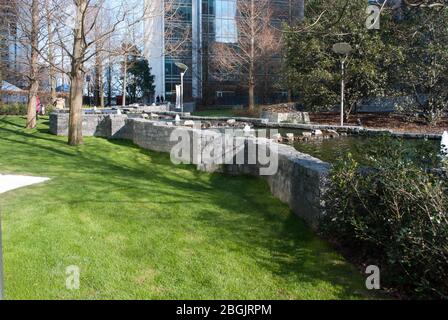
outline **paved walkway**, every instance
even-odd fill
[[[44,182],[48,180],[49,180],[49,178],[39,177],[25,176],[17,175],[4,175],[0,174],[0,194],[11,190]]]
[[[26,176],[16,175],[4,175],[0,174],[0,194],[11,190],[40,183],[49,180],[49,178],[37,177]],[[0,300],[3,300],[4,295],[3,286],[3,272],[2,243],[1,220],[0,221]]]

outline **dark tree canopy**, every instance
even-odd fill
[[[340,100],[341,59],[346,58],[335,54],[332,50],[333,45],[338,42],[346,42],[351,44],[353,51],[346,60],[346,75],[345,79],[347,83],[346,93],[347,115],[364,98],[383,95],[388,77],[386,70],[391,62],[389,55],[391,49],[383,39],[382,34],[376,30],[369,30],[366,26],[367,15],[366,11],[367,5],[365,0],[338,1],[334,0],[316,0],[307,2],[307,14],[303,23],[295,27],[288,28],[285,37],[286,43],[285,58],[289,81],[306,108],[312,110],[329,110],[336,107]],[[328,10],[329,6],[333,9]]]
[[[380,27],[377,31],[366,27],[367,14],[367,2],[363,0],[340,1],[334,0],[309,0],[306,9],[307,15],[302,24],[286,28],[285,37],[285,78],[289,85],[301,99],[302,104],[309,110],[330,110],[338,107],[340,99],[341,57],[332,52],[333,44],[339,42],[349,42],[354,50],[347,58],[346,83],[346,116],[364,99],[385,96],[395,102],[399,110],[408,113],[423,115],[428,122],[436,122],[448,109],[448,10],[447,6],[431,6],[423,1],[417,6],[406,2],[398,8],[394,6],[384,7],[380,16]]]
[[[148,102],[151,98],[154,93],[154,77],[151,73],[151,69],[148,62],[145,58],[137,57],[133,56],[135,57],[131,57],[128,70],[128,77],[127,92],[131,103],[144,102]]]

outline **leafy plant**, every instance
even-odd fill
[[[26,104],[22,104],[16,103],[14,104],[8,104],[0,105],[0,115],[26,115],[27,113],[27,106]]]
[[[326,195],[326,214],[322,222],[322,233],[346,247],[357,253],[361,259],[372,261],[379,265],[382,272],[382,278],[387,285],[399,288],[410,296],[424,298],[429,297],[448,298],[448,244],[446,240],[448,236],[448,184],[445,178],[437,176],[410,159],[408,151],[400,149],[391,154],[379,151],[371,156],[374,168],[362,169],[350,155],[336,164],[332,170],[329,189]],[[391,150],[384,143],[383,150]]]
[[[151,97],[154,92],[155,87],[153,83],[154,81],[154,77],[151,73],[151,68],[150,68],[148,60],[144,59],[144,58],[132,56],[130,63],[129,61],[130,66],[128,70],[128,79],[127,92],[130,98],[130,102],[135,103],[140,100],[149,101]]]
[[[395,75],[394,82],[398,84],[396,88],[399,93],[406,98],[399,105],[401,110],[411,113],[419,113],[423,115],[427,123],[433,124],[440,120],[448,108],[448,88],[446,84],[448,80],[448,30],[446,26],[448,22],[448,9],[444,7],[436,7],[432,8],[424,7],[413,8],[409,7],[404,12],[404,19],[395,25],[395,31],[394,35],[396,51],[400,52],[405,57],[402,61],[395,64],[392,70]]]
[[[345,75],[346,87],[346,118],[352,112],[363,99],[375,96],[382,96],[387,86],[389,73],[386,71],[393,62],[393,50],[384,39],[388,34],[387,28],[383,31],[367,29],[365,23],[367,17],[365,0],[338,1],[332,0],[328,1],[314,0],[307,2],[307,14],[303,23],[295,27],[287,27],[285,34],[285,76],[289,85],[301,96],[303,105],[309,110],[316,111],[330,110],[338,106],[340,99],[341,65],[341,57],[332,51],[333,44],[340,42],[347,42],[352,46],[353,50],[347,58]],[[384,13],[383,24],[392,18]]]

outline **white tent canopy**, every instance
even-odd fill
[[[1,90],[8,91],[24,92],[25,91],[12,84],[8,82],[4,81],[2,81],[2,83]]]
[[[1,93],[1,97],[3,101],[3,103],[20,103],[25,104],[28,100],[27,96],[27,92],[8,82],[4,81],[2,81],[1,86],[1,90],[3,91],[7,91]]]

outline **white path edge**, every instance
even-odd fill
[[[49,180],[49,178],[18,175],[4,175],[0,174],[0,194],[11,190],[44,182]]]
[[[40,183],[44,182],[49,180],[49,178],[41,177],[37,177],[18,175],[4,175],[0,174],[0,194],[4,193],[8,191]],[[1,213],[0,214],[0,300],[4,300],[3,275],[3,257],[2,250]]]

